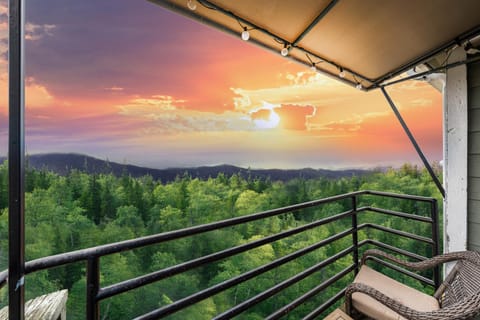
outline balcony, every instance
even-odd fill
[[[145,311],[143,315],[124,315],[129,318],[144,319],[160,319],[186,312],[188,308],[213,296],[222,295],[228,308],[218,311],[213,319],[230,319],[237,316],[241,319],[255,319],[259,317],[267,319],[320,319],[342,302],[346,286],[350,283],[359,267],[359,256],[368,248],[377,247],[412,260],[423,260],[440,252],[439,226],[437,201],[431,198],[374,191],[358,191],[257,213],[134,239],[51,256],[27,262],[25,268],[26,275],[84,261],[86,270],[86,292],[85,313],[87,319],[100,319],[102,303],[133,290],[164,281],[173,280],[178,276],[200,268],[206,273],[211,269],[224,269],[222,275],[196,292],[186,294],[175,301],[163,301],[158,309]],[[200,246],[203,241],[209,241],[209,235],[221,232],[225,237],[238,228],[256,230],[247,242],[228,248],[222,243],[216,243],[217,251],[193,257],[183,262],[115,283],[108,279],[100,279],[100,268],[106,257],[128,251],[178,242],[182,239],[191,239]],[[440,284],[440,270],[422,274],[412,273],[393,264],[375,259],[375,265],[396,278],[429,293]],[[281,221],[292,220],[298,221],[295,227],[285,228]],[[0,273],[1,286],[5,285],[8,277],[8,271]],[[227,265],[243,265],[234,272],[228,272]],[[162,301],[162,293],[158,292],[158,302]],[[300,265],[308,267],[299,270]]]

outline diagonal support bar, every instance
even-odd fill
[[[443,197],[445,198],[445,191],[441,183],[438,178],[435,174],[430,164],[426,158],[418,144],[399,111],[388,94],[382,85],[381,90],[385,97],[396,116],[415,149],[416,150],[424,165]]]
[[[24,196],[25,190],[24,181],[25,143],[24,130],[24,22],[24,0],[9,0],[9,126],[9,144],[8,159],[9,181],[9,272],[8,276],[9,290],[9,319],[24,320],[24,286],[25,264],[24,250],[25,246],[24,235]]]
[[[331,10],[336,5],[339,0],[332,0],[325,8],[309,25],[292,43],[293,46],[295,46],[313,29]]]

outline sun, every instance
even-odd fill
[[[269,116],[265,118],[260,118],[254,119],[252,120],[256,127],[256,128],[261,129],[272,129],[278,127],[278,126],[280,122],[280,117],[275,111],[276,106],[272,104],[265,102],[263,102],[263,106],[260,108],[254,111],[254,112],[265,111],[269,111]]]

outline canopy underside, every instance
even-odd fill
[[[209,25],[240,37],[245,27],[249,32],[251,41],[278,54],[285,46],[288,50],[287,57],[309,66],[314,66],[320,71],[352,85],[358,85],[367,90],[382,86],[385,82],[418,65],[424,64],[429,68],[439,67],[447,61],[449,49],[455,46],[464,46],[472,39],[480,34],[480,0],[424,0],[420,1],[350,0],[244,0],[240,1],[222,0],[150,0],[153,2]]]

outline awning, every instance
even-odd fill
[[[357,87],[368,90],[382,86],[387,81],[418,65],[429,68],[440,67],[447,62],[449,50],[456,46],[468,46],[470,40],[480,34],[480,0],[423,0],[419,1],[381,0],[251,0],[150,0],[155,3],[209,25],[232,34],[240,38],[243,31],[248,31],[250,41],[278,54],[282,51],[286,58],[290,58]]]

